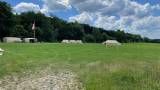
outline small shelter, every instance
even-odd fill
[[[37,39],[35,38],[25,38],[24,37],[23,42],[28,43],[33,43],[37,42]]]
[[[62,40],[62,43],[69,43],[78,44],[82,44],[83,43],[82,40]]]
[[[121,45],[121,43],[116,40],[108,40],[104,42],[101,44],[108,45]]]
[[[76,40],[71,40],[68,42],[76,44]]]
[[[62,43],[69,43],[69,40],[62,40]]]
[[[3,55],[4,50],[0,48],[0,56]]]
[[[83,43],[82,40],[77,40],[75,41],[79,44],[82,44]]]
[[[18,43],[22,42],[21,38],[15,37],[4,37],[3,40],[3,42],[8,43]]]

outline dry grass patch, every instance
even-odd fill
[[[36,72],[30,72],[30,74],[18,76],[17,75],[13,75],[5,77],[4,78],[0,80],[0,90],[84,90],[84,89],[81,82],[79,81],[77,76],[73,73],[71,71],[65,70],[54,71],[48,68],[44,70],[40,70]]]

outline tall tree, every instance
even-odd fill
[[[95,43],[96,41],[93,35],[89,34],[88,34],[84,36],[83,41],[89,43]]]
[[[27,36],[33,37],[33,30],[31,28],[34,21],[35,23],[36,28],[39,28],[37,29],[36,30],[36,35],[40,41],[44,41],[48,42],[52,41],[53,35],[52,37],[53,31],[54,29],[52,23],[51,25],[51,21],[50,18],[45,16],[44,14],[31,12],[24,12],[26,13],[22,13],[20,16],[21,20],[21,24],[24,26],[24,30],[25,29],[30,33],[28,33],[29,35]],[[38,36],[39,35],[41,36]]]
[[[93,35],[97,43],[99,43],[103,41],[103,37],[99,29],[98,28],[94,28],[92,32]]]
[[[13,28],[15,23],[14,22],[13,15],[11,11],[12,10],[10,6],[10,5],[5,2],[0,1],[0,37],[1,39],[6,36],[10,36],[10,33],[12,29]]]
[[[21,25],[16,25],[12,31],[11,34],[11,36],[23,38],[28,36],[28,31],[24,29],[25,28]]]

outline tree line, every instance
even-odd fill
[[[142,37],[139,35],[127,33],[121,30],[114,31],[116,30],[106,30],[102,28],[98,28],[91,26],[87,24],[81,24],[77,22],[68,22],[59,18],[55,16],[52,16],[48,17],[41,13],[27,12],[19,14],[14,14],[13,15],[11,6],[5,2],[0,1],[0,39],[2,40],[3,37],[18,37],[22,38],[29,37],[33,37],[33,34],[32,25],[34,21],[36,25],[36,36],[39,42],[59,42],[63,40],[63,39],[76,40],[82,40],[83,42],[92,43],[100,43],[106,40],[113,39],[117,40],[120,42],[126,43],[129,42],[148,42],[152,41],[148,38],[144,37]]]

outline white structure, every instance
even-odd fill
[[[116,40],[108,40],[104,42],[101,44],[108,45],[121,45],[121,43],[120,43]]]
[[[35,38],[25,38],[24,37],[23,42],[28,43],[33,43],[37,42],[37,39]]]
[[[82,40],[62,40],[62,43],[69,43],[78,44],[82,44],[83,43]]]
[[[80,44],[84,43],[81,41],[83,40],[77,40],[76,42]]]
[[[0,48],[0,56],[3,55],[4,50]]]
[[[18,43],[22,42],[21,38],[13,37],[4,37],[3,40],[3,42],[8,43]]]
[[[76,44],[77,43],[76,40],[69,40],[70,43],[75,43]]]
[[[62,43],[69,43],[69,40],[62,40]]]

